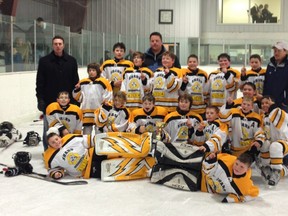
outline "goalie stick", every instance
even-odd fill
[[[47,175],[39,173],[33,172],[30,174],[22,174],[24,173],[20,174],[28,177],[35,178],[37,179],[46,181],[59,184],[64,185],[83,185],[88,184],[88,182],[84,180],[68,181],[61,181],[50,178],[47,177]],[[0,163],[1,166],[9,167],[6,164]],[[2,174],[3,172],[4,171],[0,172]]]

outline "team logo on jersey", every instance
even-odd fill
[[[163,77],[159,76],[160,77],[156,77],[154,81],[154,88],[158,89],[162,89],[164,86],[164,82]]]
[[[180,127],[177,135],[177,139],[182,140],[187,140],[188,136],[188,127],[187,126],[183,126],[181,127]]]
[[[202,86],[200,82],[194,82],[191,87],[192,93],[202,93]]]
[[[223,89],[223,85],[222,80],[215,80],[212,85],[212,89],[215,90],[222,90]]]
[[[134,90],[138,90],[140,88],[140,84],[138,79],[136,78],[132,78],[129,82],[129,89]]]
[[[122,80],[121,73],[123,73],[119,70],[112,70],[111,73],[111,81],[117,81]]]
[[[207,182],[210,187],[213,191],[214,192],[218,193],[222,192],[222,187],[220,182],[212,179],[209,177],[208,176]],[[219,180],[221,179],[216,179]]]
[[[66,157],[69,165],[73,165],[77,164],[80,158],[80,155],[77,153],[73,152],[69,152]]]
[[[248,128],[246,128],[242,126],[242,133],[243,135],[241,140],[240,143],[241,146],[245,146],[250,145],[251,141],[249,137],[249,133],[247,129]]]

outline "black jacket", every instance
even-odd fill
[[[56,56],[53,51],[51,53],[39,59],[39,63],[36,80],[36,96],[38,100],[38,109],[40,101],[42,103],[42,107],[41,111],[45,111],[46,107],[52,102],[55,102],[60,91],[67,91],[70,93],[71,103],[75,103],[72,97],[72,91],[75,87],[79,80],[78,67],[76,59],[64,52],[62,57]]]
[[[265,79],[264,84],[263,95],[268,95],[272,96],[275,101],[276,105],[281,108],[282,108],[282,103],[288,106],[288,57],[286,56],[282,63],[281,63],[277,65],[277,64],[274,57],[271,58],[266,70]]]

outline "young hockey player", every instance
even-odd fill
[[[101,73],[99,64],[92,63],[88,65],[87,69],[89,77],[82,79],[75,89],[73,91],[73,96],[77,101],[81,103],[81,108],[83,112],[83,134],[91,134],[94,124],[95,126],[94,117],[94,113],[97,108],[99,108],[104,101],[111,102],[112,100],[112,90],[111,86],[108,81],[104,77],[100,77]],[[99,131],[95,130],[96,134]]]
[[[279,108],[277,108],[273,100],[268,96],[264,96],[261,101],[261,108],[264,112],[263,117],[265,137],[266,139],[261,150],[261,162],[260,167],[262,175],[270,186],[276,186],[278,183],[281,177],[288,175],[288,137],[287,133],[288,127],[288,118],[287,113]]]
[[[198,68],[198,56],[193,54],[188,57],[187,62],[188,68],[184,69],[182,69],[183,78],[182,79],[181,91],[185,91],[190,94],[192,95],[193,102],[191,110],[201,115],[202,118],[205,118],[205,110],[207,103],[207,97],[208,93],[207,84],[208,76],[206,72]]]
[[[253,159],[251,155],[247,153],[240,154],[237,158],[234,156],[227,154],[218,154],[212,153],[203,161],[202,168],[202,176],[201,191],[206,192],[212,193],[223,194],[228,195],[221,201],[224,203],[234,203],[245,202],[250,201],[256,198],[259,194],[259,188],[253,184],[253,182],[251,178],[252,172],[250,167],[253,161]]]
[[[103,132],[115,132],[119,131],[122,132],[126,131],[126,130],[128,126],[128,121],[130,117],[130,112],[126,107],[125,105],[126,101],[126,95],[123,91],[119,91],[114,94],[113,101],[113,107],[111,104],[104,102],[102,106],[95,111],[95,121],[96,125],[102,133]]]
[[[250,56],[250,63],[251,69],[247,71],[245,67],[244,66],[241,70],[241,82],[242,84],[246,82],[251,82],[256,85],[257,97],[259,99],[261,98],[263,93],[263,89],[265,77],[266,69],[261,68],[261,59],[260,55],[256,54],[254,54]]]
[[[104,181],[114,181],[138,179],[148,177],[149,172],[155,161],[153,157],[147,156],[152,149],[152,144],[151,135],[147,133],[142,135],[138,135],[130,133],[124,133],[114,132],[98,134],[93,137],[90,135],[86,135],[68,134],[62,138],[57,134],[58,130],[54,128],[50,128],[47,135],[49,147],[44,153],[44,159],[45,165],[49,172],[49,176],[55,179],[60,179],[66,174],[74,177],[95,178],[100,178]],[[119,170],[120,166],[124,169]]]
[[[253,107],[253,99],[248,97],[244,97],[240,108],[232,108],[224,115],[222,111],[219,116],[221,121],[229,123],[229,128],[230,126],[232,132],[230,136],[231,144],[231,148],[232,154],[237,156],[246,151],[249,151],[254,157],[258,154],[261,146],[262,146],[264,139],[264,133],[262,129],[262,121],[260,115],[252,111]]]
[[[258,187],[253,185],[253,181],[251,179],[251,169],[250,167],[253,161],[252,156],[247,153],[241,154],[237,159],[235,156],[228,154],[219,154],[211,153],[207,155],[204,161],[203,160],[204,153],[198,150],[198,147],[183,143],[163,143],[159,141],[154,155],[156,162],[151,173],[151,182],[182,190],[195,191],[200,191],[227,195],[222,201],[224,203],[235,203],[251,201],[257,197],[259,193]]]
[[[194,135],[198,127],[200,122],[202,122],[202,117],[198,114],[190,110],[193,102],[192,96],[190,94],[184,93],[185,94],[181,94],[178,98],[178,106],[176,111],[170,113],[165,117],[164,121],[166,124],[163,131],[162,136],[162,140],[165,142],[169,142],[173,143],[178,142],[188,142],[193,143],[194,139]]]
[[[195,134],[195,139],[194,144],[200,144],[199,149],[200,150],[204,152],[221,152],[223,146],[227,139],[228,133],[228,128],[227,124],[223,123],[219,120],[219,108],[215,106],[208,106],[206,109],[206,120],[200,123],[197,130]],[[198,137],[200,138],[198,141]],[[203,143],[204,140],[204,145]]]
[[[163,67],[158,68],[154,73],[154,77],[152,79],[152,84],[153,88],[152,93],[156,100],[155,105],[165,107],[169,113],[170,112],[175,111],[178,103],[177,100],[179,95],[178,94],[178,90],[180,89],[182,82],[182,74],[180,69],[175,67],[173,67],[176,56],[172,53],[167,51],[163,53],[162,57],[162,61]]]
[[[149,92],[150,88],[148,84],[148,79],[149,81],[152,76],[153,78],[153,73],[150,69],[146,67],[142,67],[142,65],[144,61],[144,54],[140,52],[134,52],[132,56],[133,56],[133,60],[134,68],[130,67],[125,70],[123,74],[123,79],[121,87],[121,91],[125,92],[127,98],[126,107],[130,109],[130,111],[141,107],[141,100],[143,97],[145,92]]]
[[[216,71],[209,74],[208,80],[208,84],[209,104],[215,106],[220,107],[224,104],[225,104],[228,97],[232,97],[232,99],[236,99],[236,93],[238,88],[238,84],[237,83],[240,78],[240,72],[230,67],[230,57],[227,53],[223,53],[218,56],[218,61],[220,68]]]
[[[243,96],[238,98],[234,100],[230,97],[227,98],[227,101],[225,105],[222,105],[226,107],[220,110],[224,110],[228,111],[229,109],[234,108],[241,107],[242,101],[243,101],[243,97],[249,97],[253,99],[253,111],[260,114],[260,104],[256,97],[256,95],[257,93],[255,84],[251,82],[247,82],[242,85],[242,89]]]
[[[112,87],[113,91],[113,93],[115,93],[120,90],[122,82],[123,77],[123,73],[125,69],[130,67],[134,67],[132,62],[128,60],[125,60],[124,57],[126,49],[125,44],[121,42],[116,42],[113,47],[114,59],[110,59],[103,62],[100,69],[102,73],[101,76],[107,79],[110,83]]]
[[[129,132],[134,132],[137,134],[142,134],[146,132],[150,132],[154,134],[155,136],[156,128],[156,122],[163,122],[165,117],[168,113],[166,109],[164,107],[156,106],[155,105],[155,100],[154,96],[150,93],[146,93],[142,100],[142,108],[137,109],[132,111],[131,117],[129,120],[129,126],[127,130]]]
[[[69,133],[80,134],[82,133],[83,115],[82,111],[77,105],[71,104],[70,103],[70,97],[68,92],[67,91],[63,91],[58,93],[57,102],[54,102],[48,105],[46,109],[46,114],[49,125],[49,127],[54,127],[58,128],[61,137]]]

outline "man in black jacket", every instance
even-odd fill
[[[60,91],[68,91],[72,96],[72,91],[77,83],[79,82],[78,67],[76,59],[65,52],[64,49],[65,46],[63,37],[59,36],[55,36],[52,40],[53,51],[49,54],[39,59],[39,64],[37,73],[36,84],[36,95],[38,102],[38,110],[42,112],[44,117],[43,121],[44,126],[43,135],[43,142],[44,150],[46,150],[48,145],[46,137],[46,133],[48,129],[48,122],[45,115],[46,107],[51,103],[56,101],[57,96]],[[71,98],[71,103],[77,103]]]
[[[148,67],[150,69],[154,72],[158,67],[162,67],[162,55],[166,50],[162,42],[162,35],[158,32],[152,32],[150,35],[150,47],[145,53],[145,59],[143,65],[144,66]],[[176,55],[174,66],[174,67],[181,68],[181,66],[179,60]]]
[[[274,98],[275,100],[275,104],[282,109],[287,112],[288,112],[288,58],[287,53],[288,47],[287,43],[283,41],[279,41],[272,47],[274,51],[274,56],[270,58],[270,61],[267,66],[266,71],[264,83],[263,95],[268,95]]]

